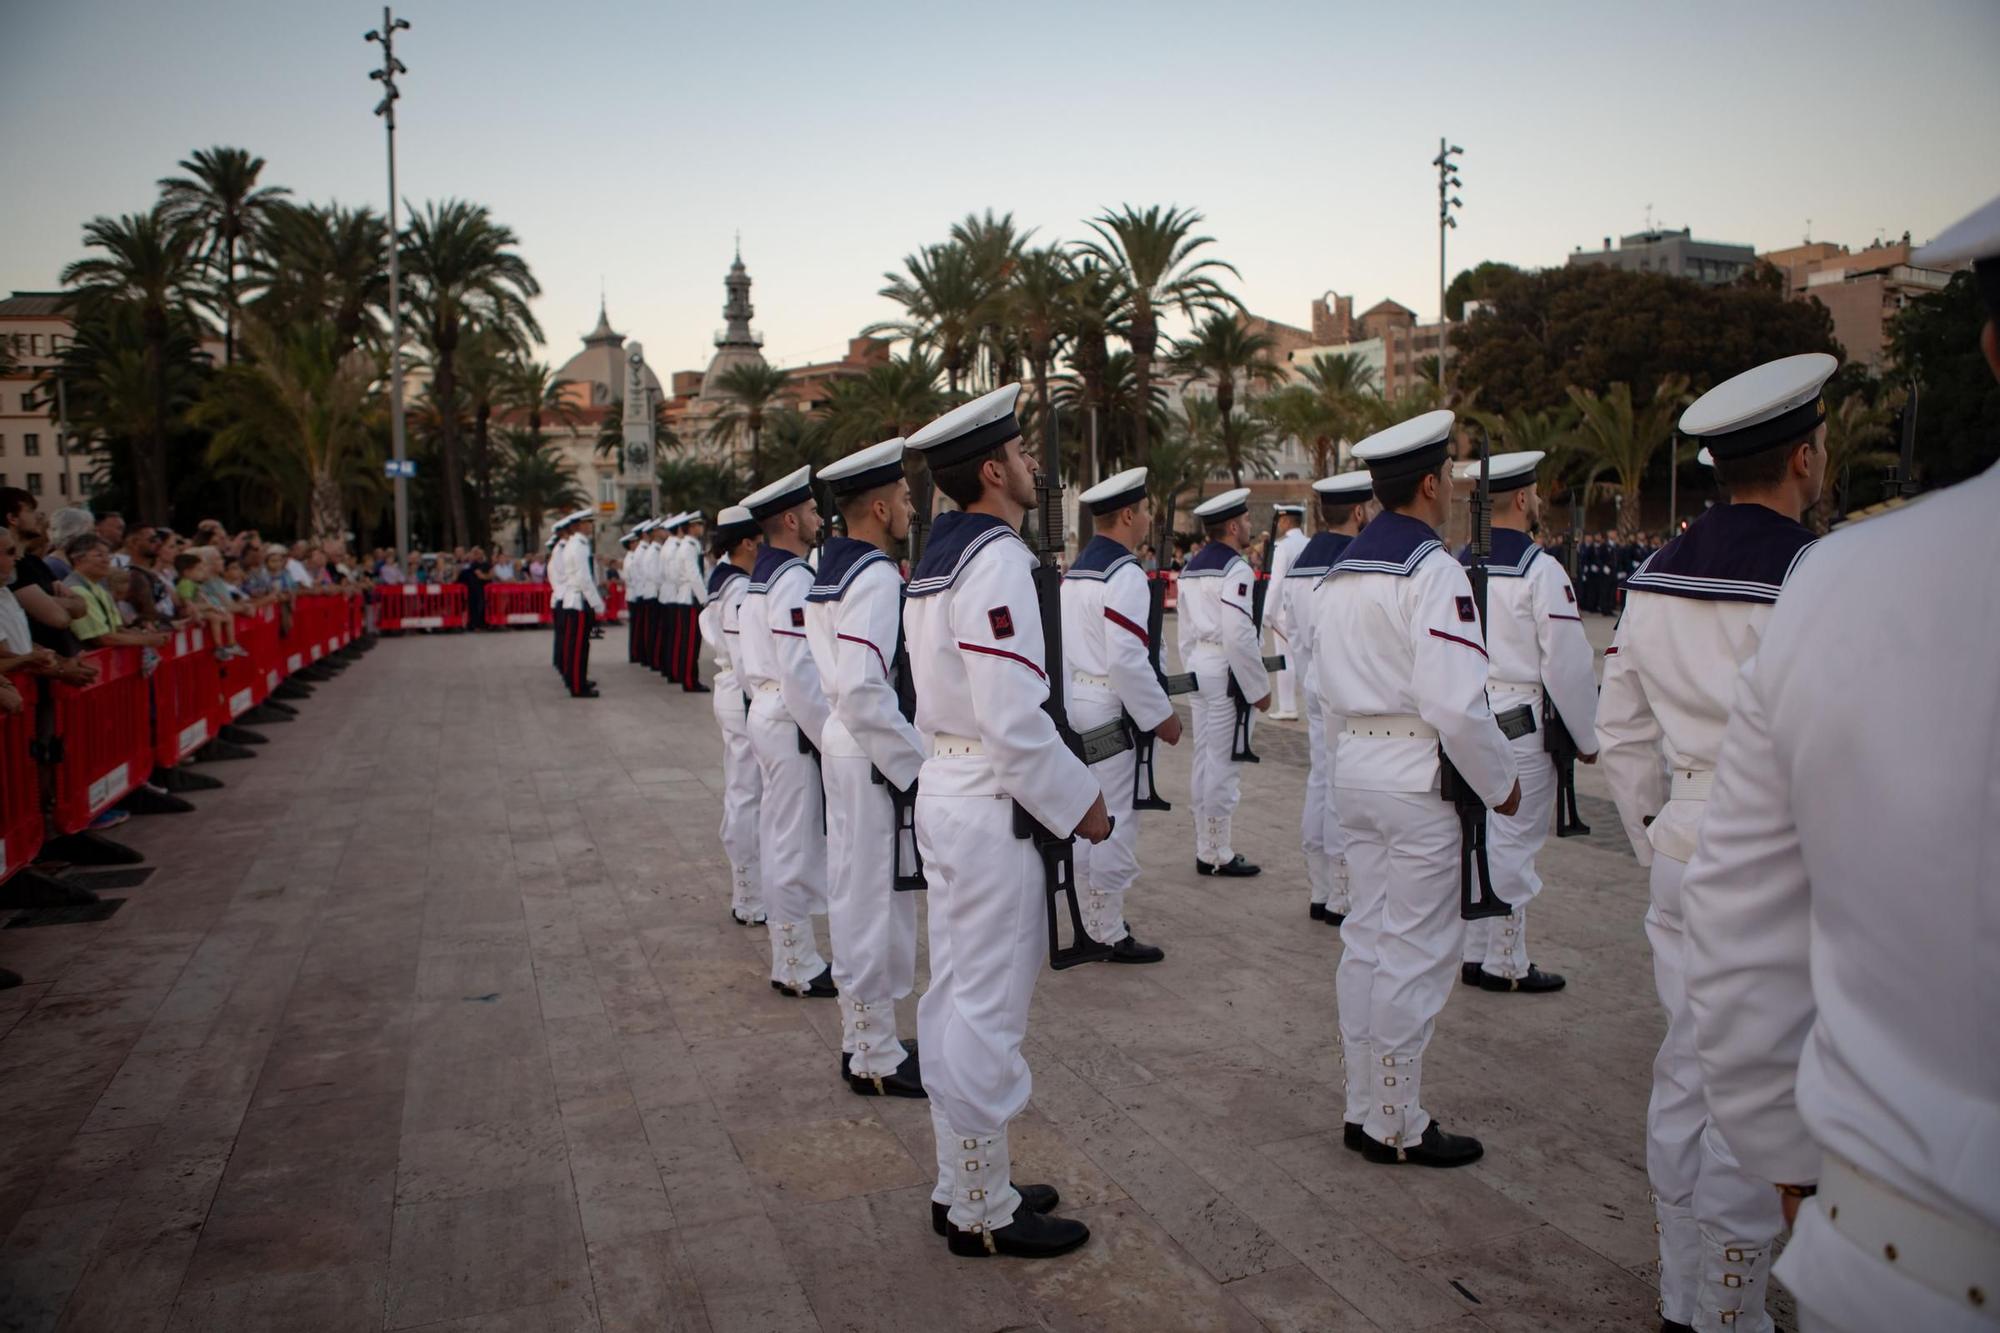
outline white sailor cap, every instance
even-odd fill
[[[1003,386],[949,411],[907,438],[907,448],[921,454],[931,469],[947,467],[997,449],[1022,434],[1015,409],[1022,385],[1016,383]]]
[[[643,530],[640,526],[621,534],[619,540],[620,544],[628,546],[636,542]]]
[[[1320,478],[1312,483],[1313,490],[1324,504],[1354,504],[1366,499],[1372,493],[1372,478],[1364,468]]]
[[[1219,524],[1244,514],[1248,511],[1249,488],[1239,487],[1224,492],[1196,506],[1192,512],[1194,517],[1207,525]]]
[[[1300,503],[1285,502],[1274,504],[1273,509],[1275,515],[1288,515],[1302,518],[1306,507]]]
[[[552,531],[561,531],[579,522],[588,521],[594,521],[596,515],[593,509],[586,507],[574,511],[557,519],[552,526]]]
[[[732,545],[746,538],[759,535],[760,529],[750,510],[741,504],[723,508],[718,513],[717,520],[712,537],[729,541]]]
[[[1139,503],[1145,498],[1148,470],[1144,467],[1129,468],[1103,480],[1081,493],[1079,499],[1095,515],[1106,515]]]
[[[1434,471],[1448,456],[1456,414],[1446,408],[1421,414],[1371,435],[1352,448],[1353,457],[1367,465],[1373,485]]]
[[[682,525],[686,527],[698,524],[706,526],[707,520],[704,511],[699,508],[683,512],[681,517]]]
[[[1710,468],[1714,466],[1715,459],[1710,449],[1704,446],[1697,453],[1696,460],[1700,465]]]
[[[901,436],[859,450],[828,465],[819,472],[819,480],[827,484],[834,496],[839,497],[857,494],[891,484],[903,477],[902,460],[906,443]]]
[[[662,519],[660,526],[670,533],[678,532],[686,523],[686,513],[682,511],[671,514]]]
[[[1826,353],[1804,353],[1768,362],[1735,376],[1709,390],[1685,410],[1679,421],[1680,432],[1707,445],[1714,457],[1726,462],[1781,445],[1795,444],[1809,436],[1827,416],[1821,389],[1838,367],[1837,359]]]
[[[1498,494],[1523,488],[1535,484],[1537,467],[1546,456],[1545,450],[1524,450],[1491,455],[1488,463],[1489,493]],[[1454,472],[1459,480],[1477,483],[1480,465],[1476,460],[1458,464]]]
[[[808,502],[813,498],[811,489],[812,471],[811,466],[802,466],[786,476],[765,486],[745,497],[741,503],[758,522]]]
[[[1916,250],[1911,257],[1912,264],[1929,267],[1951,267],[1968,262],[1972,264],[1975,283],[1991,319],[2000,320],[2000,197],[1996,197],[1949,227],[1929,244]]]

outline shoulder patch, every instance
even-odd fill
[[[1237,586],[1237,595],[1240,597],[1248,595],[1249,590],[1249,586],[1247,582],[1240,582]]]
[[[793,627],[803,627],[805,623],[805,616],[804,609],[800,607],[795,607],[790,610],[791,623]]]
[[[1567,602],[1574,604],[1576,601],[1576,596],[1572,587],[1565,580],[1564,591]]]
[[[1470,596],[1457,596],[1456,601],[1457,615],[1462,623],[1473,623],[1477,617],[1474,599]]]
[[[995,639],[1005,639],[1013,636],[1015,632],[1010,609],[1005,606],[991,608],[987,613],[991,630]]]

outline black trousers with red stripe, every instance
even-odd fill
[[[684,614],[685,606],[679,603],[662,603],[662,611],[665,622],[662,640],[662,658],[660,668],[671,682],[680,683],[685,679],[686,625]]]
[[[559,609],[555,612],[560,672],[571,695],[581,695],[589,678],[590,635],[595,616],[587,605],[578,609]]]
[[[680,679],[684,689],[693,690],[701,684],[699,675],[701,644],[699,621],[700,607],[694,604],[688,604],[682,608],[685,628],[683,665]]]

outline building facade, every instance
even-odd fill
[[[1605,237],[1601,251],[1574,250],[1568,257],[1569,266],[1607,266],[1630,272],[1660,273],[1712,285],[1727,284],[1748,272],[1758,259],[1752,245],[1694,239],[1689,228],[1677,230],[1653,229],[1620,237],[1615,251],[1610,237]]]
[[[1812,299],[1824,306],[1832,317],[1835,335],[1850,361],[1879,374],[1888,360],[1888,332],[1890,321],[1909,302],[1942,289],[1951,280],[1951,271],[1917,267],[1910,262],[1912,243],[1907,232],[1898,242],[1874,244],[1856,252],[1828,242],[1812,242],[1760,255],[1783,275],[1786,295],[1793,299]]]
[[[84,502],[89,461],[65,450],[58,432],[54,399],[40,387],[41,375],[58,361],[73,332],[73,322],[62,309],[63,293],[17,291],[0,302],[0,346],[7,354],[8,369],[0,377],[0,485],[20,487],[37,496],[43,509]]]

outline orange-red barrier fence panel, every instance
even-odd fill
[[[549,624],[553,620],[550,597],[550,585],[545,583],[493,582],[486,586],[484,600],[486,624],[495,626]]]
[[[176,629],[171,640],[159,649],[160,661],[152,676],[153,712],[153,761],[157,766],[172,767],[215,737],[231,716],[224,702],[219,667],[207,629],[200,627]],[[248,663],[248,658],[232,659]]]
[[[53,685],[60,758],[56,766],[55,816],[58,830],[67,835],[85,830],[93,818],[116,803],[149,777],[152,769],[151,702],[140,649],[132,646],[96,650],[84,656],[100,670],[99,679],[87,686]]]
[[[605,594],[605,613],[602,619],[608,623],[617,623],[622,620],[626,606],[626,591],[623,582],[610,584]]]
[[[246,656],[218,662],[216,668],[223,721],[233,720],[264,701],[288,672],[284,664],[280,640],[280,610],[272,605],[237,614],[236,625],[239,646],[246,650]]]
[[[383,629],[434,629],[465,628],[468,623],[468,608],[465,588],[457,583],[433,584],[386,585],[378,589],[380,596],[379,627]]]
[[[43,843],[43,825],[37,762],[31,750],[35,732],[35,710],[40,688],[37,680],[22,674],[9,678],[23,698],[23,710],[15,714],[0,714],[0,882],[5,880],[33,860]]]

